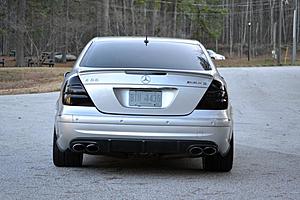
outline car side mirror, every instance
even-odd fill
[[[224,59],[218,58],[212,58],[215,60],[222,60]]]
[[[65,72],[64,74],[64,78],[66,78],[70,72]]]

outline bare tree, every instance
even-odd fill
[[[127,19],[126,4],[126,0],[122,0],[122,11],[123,25],[123,31],[125,35],[128,35],[127,24]]]
[[[24,66],[24,56],[31,55],[39,57],[42,51],[61,51],[65,54],[69,52],[78,54],[86,43],[93,37],[97,36],[120,35],[127,35],[131,36],[149,34],[154,36],[189,38],[197,39],[204,43],[208,48],[216,48],[222,53],[233,56],[246,56],[247,39],[249,38],[252,44],[252,55],[270,55],[271,50],[277,46],[278,38],[279,0],[216,0],[212,1],[206,0],[100,0],[96,1],[84,0],[0,0],[0,45],[0,49],[6,53],[10,50],[17,49],[17,66]],[[282,27],[283,38],[282,43],[283,48],[291,46],[292,40],[293,2],[283,6]],[[251,39],[248,35],[248,23],[251,19],[252,23]],[[299,46],[299,36],[297,41]]]
[[[20,67],[25,66],[24,51],[24,39],[25,21],[26,4],[26,0],[18,0],[17,3],[17,32],[17,37],[16,56],[16,66]]]
[[[160,27],[159,25],[160,29],[160,33],[159,36],[166,36],[167,34],[167,6],[165,1],[161,1],[160,8]]]
[[[173,29],[172,33],[172,37],[176,37],[177,29],[177,0],[173,0],[173,18],[172,22],[173,20],[173,24],[172,31]]]
[[[103,12],[104,18],[103,16],[104,21],[103,19],[104,23],[104,31],[103,29],[104,34],[102,35],[108,36],[110,34],[109,29],[109,0],[103,0]]]
[[[136,31],[135,20],[134,3],[134,0],[130,0],[130,8],[131,22],[131,35],[136,35]]]
[[[149,7],[151,14],[152,12],[151,16],[149,24],[150,24],[150,28],[148,29],[148,33],[152,35],[153,36],[155,36],[156,30],[157,20],[157,16],[156,3],[157,2],[153,1],[149,3]]]
[[[100,36],[101,34],[101,30],[100,32],[101,28],[101,21],[102,23],[101,16],[101,9],[102,11],[101,6],[102,6],[100,1],[95,1],[96,7],[96,21],[97,19],[96,24],[96,30],[97,36]]]
[[[69,0],[64,0],[64,4],[65,18],[65,23],[63,36],[64,44],[62,50],[62,62],[65,63],[66,63],[67,60],[66,55],[68,51],[68,39],[69,41],[68,34],[69,18]]]

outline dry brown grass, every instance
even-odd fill
[[[65,72],[70,71],[73,64],[73,62],[55,64],[55,68],[41,67],[24,67],[20,68],[14,67],[8,67],[15,65],[15,61],[9,57],[7,57],[6,67],[0,67],[0,95],[16,94],[33,93],[47,92],[58,91],[60,87],[63,80],[63,75]],[[249,61],[245,58],[234,58],[236,59],[229,58],[223,61],[214,61],[217,67],[224,67],[259,66],[276,66],[277,64],[275,60],[265,57],[258,57]],[[298,58],[297,65],[300,65],[300,59]],[[287,64],[289,64],[291,60],[287,60]]]
[[[32,67],[19,68],[15,67],[6,67],[4,68],[0,68],[0,95],[7,94],[15,94],[34,93],[45,92],[58,91],[63,80],[63,74],[72,68],[64,68]]]

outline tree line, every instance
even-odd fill
[[[279,29],[282,33],[280,48],[292,47],[293,14],[297,0],[176,0],[0,0],[0,46],[2,55],[7,55],[12,50],[16,50],[17,66],[24,66],[26,61],[25,57],[32,56],[40,56],[42,52],[62,52],[64,61],[68,52],[78,55],[86,43],[92,38],[98,36],[152,36],[196,39],[202,42],[206,47],[214,49],[223,53],[227,56],[246,56],[248,51],[248,45],[251,44],[251,56],[270,54],[272,50],[278,49]],[[300,34],[298,30],[297,35],[299,45]],[[299,19],[296,26],[300,27]],[[298,10],[298,20],[300,14]]]

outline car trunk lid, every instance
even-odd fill
[[[101,112],[110,114],[131,115],[167,115],[171,116],[180,115],[186,115],[192,112],[202,98],[213,78],[213,76],[208,73],[183,72],[168,70],[132,70],[128,69],[124,70],[119,70],[99,70],[80,72],[79,76],[86,90],[97,108]]]

